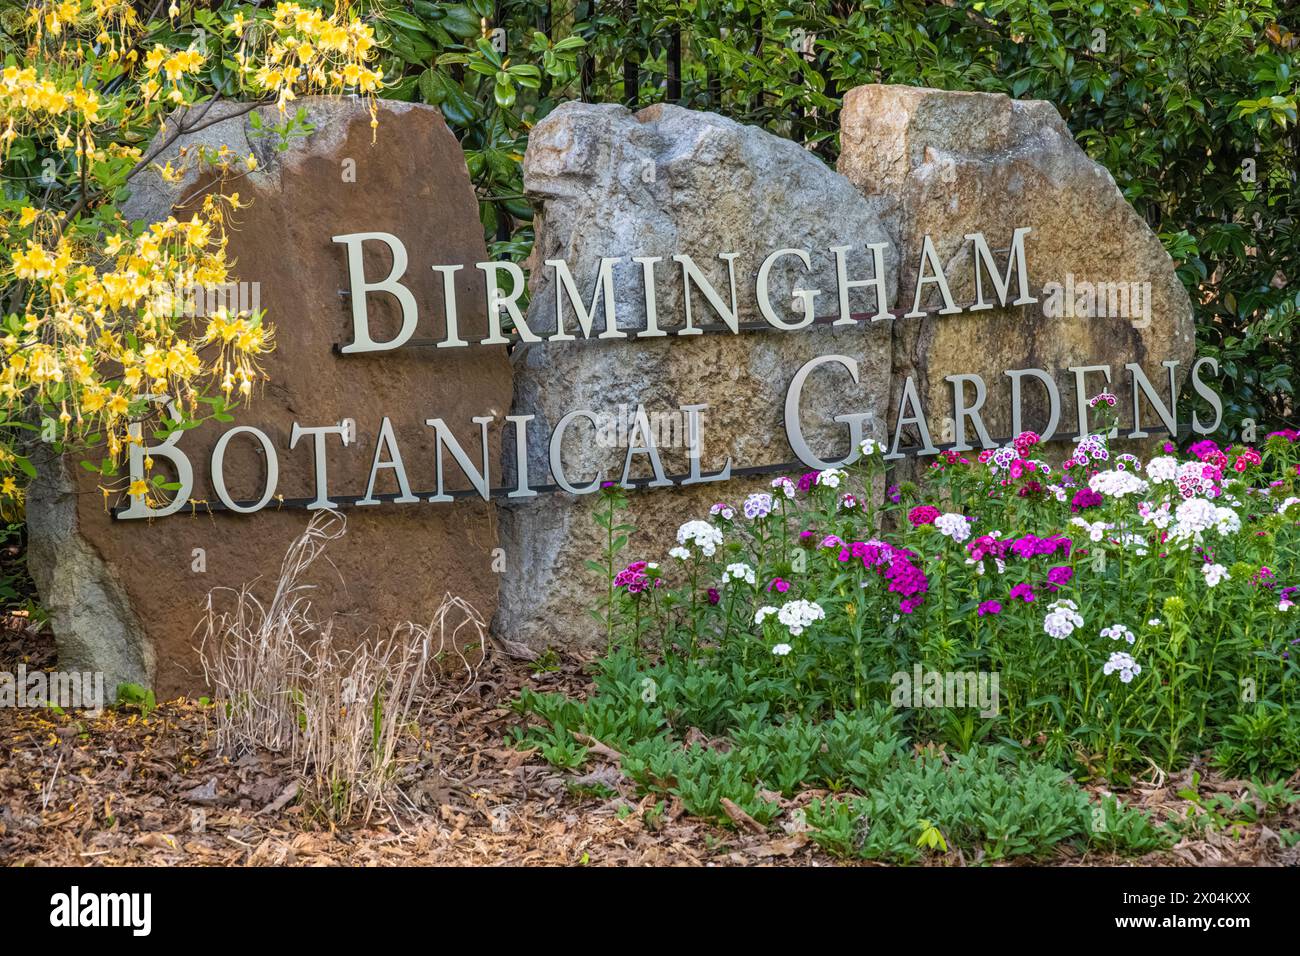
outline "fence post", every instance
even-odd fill
[[[710,108],[715,111],[722,112],[722,85],[720,75],[718,71],[706,65],[705,72],[705,78],[706,94]],[[718,23],[717,30],[720,41],[724,34],[725,27]],[[711,58],[706,57],[704,62],[708,64]]]
[[[589,102],[594,84],[596,67],[595,56],[590,50],[590,45],[595,37],[594,29],[587,29],[586,38],[589,45],[581,61],[580,70],[580,97],[583,102]],[[596,15],[596,0],[588,0],[585,4],[585,19],[590,20]]]
[[[678,103],[682,97],[682,81],[681,77],[682,59],[682,40],[680,24],[674,24],[670,30],[667,53],[667,101],[673,103]]]
[[[629,35],[623,51],[623,74],[624,104],[628,109],[635,110],[639,107],[639,73],[640,51]],[[629,0],[626,4],[627,16],[625,23],[629,31],[637,29],[639,9],[638,0]]]

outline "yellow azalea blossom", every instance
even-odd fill
[[[231,212],[244,204],[223,177],[261,169],[255,154],[242,161],[228,148],[175,147],[150,155],[148,127],[161,128],[171,104],[184,105],[205,90],[197,79],[207,62],[202,49],[148,42],[148,26],[130,0],[31,0],[17,30],[5,22],[14,43],[10,61],[0,67],[0,170],[17,142],[29,139],[54,158],[58,196],[46,212],[36,203],[16,202],[1,220],[11,281],[21,283],[22,300],[9,308],[18,315],[0,331],[0,396],[12,421],[33,409],[41,419],[60,421],[63,438],[99,434],[108,453],[116,457],[151,433],[150,417],[162,413],[150,396],[169,395],[183,417],[200,415],[199,396],[217,391],[250,396],[264,377],[258,362],[274,347],[273,331],[260,312],[203,316],[192,290],[222,286],[233,280],[226,235]],[[267,13],[234,12],[224,30],[231,38],[232,83],[241,95],[274,97],[281,110],[304,95],[360,93],[369,97],[372,117],[384,77],[377,65],[374,32],[348,1],[324,8],[280,1]],[[215,170],[222,184],[177,218],[135,229],[115,215],[112,197],[120,192],[122,172],[147,157],[147,175],[175,184],[200,171]],[[21,495],[23,477],[8,475],[16,436],[0,443],[0,487],[7,500]],[[71,207],[62,191],[85,179],[95,200],[68,222],[58,210]],[[192,25],[178,0],[168,0],[167,16],[186,32]],[[127,81],[105,85],[104,65]],[[144,132],[123,141],[123,129]]]

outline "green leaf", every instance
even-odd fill
[[[462,5],[442,5],[442,9],[446,14],[437,22],[454,36],[464,39],[480,36],[481,24],[480,17],[466,6]]]
[[[506,73],[499,74],[495,83],[494,96],[497,105],[503,108],[507,108],[515,102],[516,92],[513,85],[510,81]]]
[[[400,10],[390,10],[385,11],[384,17],[388,22],[415,32],[421,32],[424,28],[424,23],[417,17],[407,12]]]

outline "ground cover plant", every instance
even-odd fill
[[[616,752],[622,771],[646,791],[675,795],[694,814],[744,826],[766,826],[777,818],[774,797],[811,789],[828,791],[799,820],[837,851],[904,862],[955,844],[993,858],[1045,852],[1064,841],[1144,853],[1175,837],[1117,799],[1089,800],[1069,782],[1102,780],[1117,788],[1206,759],[1222,772],[1276,786],[1300,766],[1296,655],[1300,647],[1300,499],[1296,495],[1300,448],[1295,431],[1273,432],[1258,448],[1198,441],[1180,454],[1171,442],[1145,460],[1119,449],[1112,429],[1114,397],[1103,393],[1091,401],[1101,429],[1077,442],[1063,462],[1048,463],[1037,435],[1026,431],[1007,447],[971,455],[941,452],[919,485],[888,485],[880,501],[872,492],[886,474],[881,446],[868,438],[851,466],[775,479],[771,488],[684,522],[664,562],[624,561],[629,531],[622,488],[606,486],[597,518],[608,530],[606,554],[592,565],[609,579],[595,610],[610,643],[586,700],[523,690],[516,706],[531,719],[515,736],[557,766],[579,767],[595,752]]]

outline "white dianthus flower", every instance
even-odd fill
[[[791,499],[795,497],[796,493],[796,484],[788,477],[783,476],[772,481],[771,488],[778,489],[783,494],[785,498]]]
[[[1223,581],[1229,579],[1229,574],[1226,568],[1222,564],[1205,564],[1202,568],[1202,572],[1205,577],[1207,587],[1213,588]]]
[[[1121,682],[1126,684],[1132,681],[1134,676],[1141,673],[1141,667],[1130,654],[1123,652],[1113,652],[1103,667],[1103,672],[1108,675],[1118,671]]]
[[[1130,470],[1109,470],[1100,472],[1092,477],[1089,481],[1089,487],[1094,491],[1107,497],[1120,498],[1130,494],[1138,494],[1144,492],[1148,487],[1148,483]]]
[[[825,613],[821,606],[813,602],[801,599],[788,602],[782,606],[778,613],[778,620],[787,627],[791,635],[796,636],[800,635],[804,629],[815,621],[824,619]]]
[[[1221,535],[1227,536],[1237,533],[1241,528],[1241,519],[1233,509],[1226,507],[1216,507],[1215,511],[1216,517],[1216,531]]]
[[[864,457],[869,457],[878,454],[883,454],[885,450],[885,446],[881,443],[871,438],[865,438],[859,445],[860,454]]]
[[[1216,507],[1208,500],[1193,497],[1180,502],[1175,511],[1175,520],[1171,535],[1174,540],[1199,540],[1201,534],[1216,525],[1218,518]]]
[[[778,613],[778,609],[773,606],[763,606],[756,611],[753,622],[757,625],[762,625],[766,618]]]
[[[964,516],[957,513],[943,513],[933,522],[936,529],[956,542],[963,542],[970,537],[970,521]]]
[[[1076,604],[1068,599],[1062,599],[1052,603],[1043,624],[1044,630],[1049,636],[1059,640],[1069,636],[1077,627],[1082,627],[1084,622],[1082,616],[1078,613]]]
[[[835,468],[830,468],[819,472],[816,479],[816,484],[822,486],[834,489],[839,487],[843,479],[847,477],[847,473],[841,469]]]
[[[792,648],[790,644],[786,643],[777,643],[772,649],[772,653],[777,656],[786,656],[791,652]]]
[[[755,572],[751,567],[744,563],[732,563],[727,566],[724,578],[724,585],[727,581],[734,580],[744,581],[746,584],[754,585],[756,581]]]
[[[1171,504],[1165,500],[1158,505],[1153,505],[1149,502],[1144,501],[1139,504],[1138,511],[1144,525],[1152,525],[1161,530],[1166,529],[1172,519]]]
[[[1146,466],[1145,470],[1149,481],[1154,484],[1175,480],[1178,474],[1179,466],[1178,460],[1171,456],[1160,456],[1150,460]]]
[[[1132,631],[1126,626],[1122,624],[1115,624],[1100,630],[1100,636],[1108,638],[1112,640],[1125,640],[1128,644],[1133,645],[1136,639]]]
[[[688,560],[691,556],[691,552],[687,548],[678,546],[673,548],[669,552],[669,556],[675,558],[682,560]]]
[[[712,556],[719,545],[723,544],[723,536],[721,531],[706,521],[698,520],[692,520],[680,526],[677,533],[678,544],[684,546],[693,542],[705,556]]]

